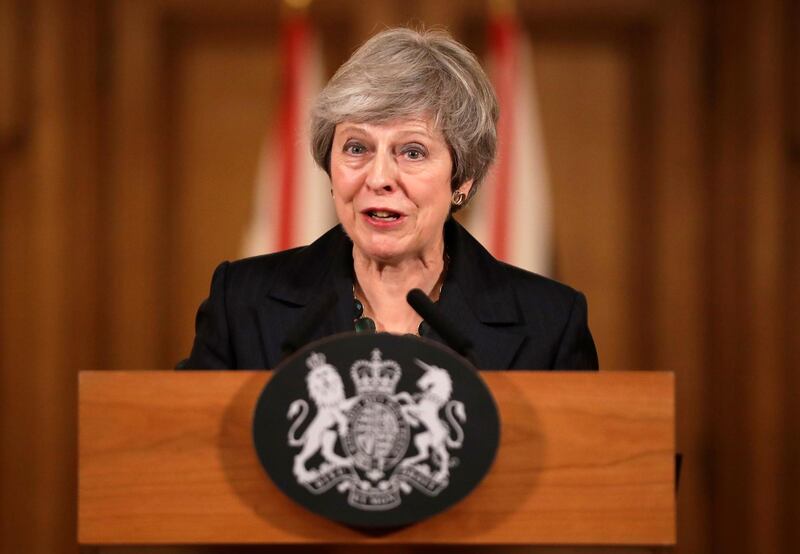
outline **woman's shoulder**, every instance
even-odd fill
[[[303,290],[318,282],[321,276],[327,274],[332,264],[344,246],[346,248],[348,239],[340,227],[336,226],[315,241],[308,245],[232,261],[225,261],[218,265],[211,280],[211,296],[218,295],[225,298],[228,305],[249,305],[261,302],[266,295],[276,295],[280,297],[293,298],[295,290]]]
[[[498,261],[511,284],[523,300],[527,298],[536,301],[546,298],[555,303],[560,302],[570,304],[579,296],[583,296],[581,292],[567,284],[531,271],[503,262]]]
[[[226,265],[229,276],[235,276],[239,278],[245,278],[253,274],[264,275],[279,269],[301,252],[309,246],[302,246],[281,251],[252,256],[222,263]]]
[[[558,369],[597,369],[599,365],[596,347],[588,326],[588,307],[585,295],[570,286],[552,279],[499,261],[502,265],[510,284],[514,290],[524,325],[530,336],[535,338],[532,343],[542,345],[547,355],[547,365],[543,366]],[[531,367],[540,366],[543,361],[535,356],[520,362],[522,366]]]
[[[472,313],[479,322],[473,325],[477,342],[484,350],[483,367],[524,368],[596,369],[598,365],[596,349],[588,327],[588,314],[585,296],[570,286],[549,278],[498,260],[464,230],[454,227],[450,244],[455,255],[452,278],[470,311],[460,309],[456,301],[454,310],[458,317],[469,318]],[[504,336],[524,339],[512,362],[497,353],[497,346]]]
[[[489,252],[464,228],[453,220],[449,228],[450,246],[457,254],[459,258],[457,270],[462,280],[468,282],[469,293],[480,295],[488,290],[500,288],[515,292],[519,300],[524,304],[544,302],[553,306],[562,305],[571,306],[582,294],[570,286],[545,276],[521,268],[499,260]]]
[[[317,270],[328,257],[333,249],[348,238],[338,224],[310,244],[266,254],[244,258],[230,262],[226,262],[229,278],[248,281],[254,278],[267,279],[276,273],[299,271],[308,272]]]

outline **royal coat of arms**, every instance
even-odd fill
[[[316,408],[312,421],[306,422],[312,411],[306,399],[291,401],[287,415],[289,422],[288,445],[299,450],[293,457],[292,470],[298,483],[314,494],[322,494],[335,487],[339,493],[348,495],[348,504],[356,509],[374,511],[390,510],[400,505],[403,496],[415,489],[429,496],[436,496],[448,486],[450,474],[459,461],[450,451],[462,448],[464,436],[462,424],[466,422],[466,411],[462,402],[451,399],[453,385],[448,370],[414,359],[414,363],[424,371],[416,383],[417,391],[396,391],[403,370],[396,361],[383,359],[380,349],[374,348],[370,360],[356,360],[349,370],[356,394],[348,398],[339,371],[327,361],[324,354],[312,351],[305,360],[308,371],[306,378],[308,395]]]

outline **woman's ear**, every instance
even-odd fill
[[[473,179],[469,179],[460,185],[456,190],[461,191],[468,199],[472,189],[474,180]]]

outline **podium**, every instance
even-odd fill
[[[298,506],[275,487],[260,465],[252,443],[252,410],[271,373],[264,371],[83,371],[79,378],[79,433],[78,538],[81,545],[323,544],[406,545],[554,545],[667,548],[675,544],[674,377],[668,372],[481,372],[496,399],[502,423],[500,448],[490,473],[467,498],[443,513],[411,526],[381,534],[369,534],[328,521]]]

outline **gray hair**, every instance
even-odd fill
[[[471,178],[473,182],[470,198],[474,195],[487,173],[496,154],[498,107],[494,90],[474,54],[443,31],[426,30],[419,32],[406,28],[395,28],[378,33],[361,46],[338,70],[318,96],[311,115],[311,145],[315,162],[330,175],[330,156],[336,125],[345,121],[361,123],[379,123],[398,118],[432,115],[435,127],[442,132],[450,150],[453,166],[451,185],[453,190]]]

